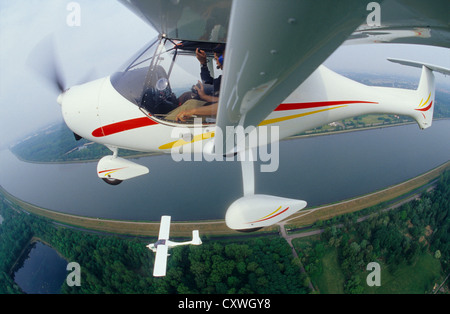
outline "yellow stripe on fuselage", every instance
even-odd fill
[[[210,138],[214,137],[215,132],[207,132],[209,133],[205,133],[199,134],[193,137],[192,141],[188,142],[182,139],[180,139],[176,141],[165,144],[159,147],[159,149],[165,150],[166,149],[170,149],[174,147],[177,147],[192,143],[206,139],[210,139]]]
[[[341,108],[346,107],[349,105],[345,105],[341,106],[337,106],[337,107],[323,109],[309,112],[293,115],[270,119],[262,121],[259,125],[260,126],[262,126],[275,123],[282,122],[293,119],[318,113]]]

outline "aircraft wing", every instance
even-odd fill
[[[381,0],[374,2],[380,4],[380,25],[368,26],[365,19],[349,37],[346,43],[402,43],[431,45],[445,47],[450,47],[450,2],[446,0],[434,0],[430,1],[416,0]],[[157,31],[173,39],[218,42],[226,42],[233,0],[118,0]],[[331,4],[322,4],[323,12],[314,16],[322,21],[326,19],[330,12],[339,5],[335,2]],[[368,0],[365,15],[369,15],[373,9]],[[309,0],[296,0],[295,2],[303,3],[303,7],[308,6]],[[261,1],[257,0],[252,2],[255,8],[261,5]],[[270,20],[266,20],[267,23],[272,24],[274,28],[279,27]],[[255,34],[259,33],[257,29],[253,29]]]
[[[168,251],[168,246],[166,245],[161,244],[157,246],[155,260],[153,274],[153,276],[158,277],[165,276],[166,274],[167,263]]]
[[[158,238],[158,240],[168,240],[169,238],[170,230],[171,216],[162,216],[161,219],[160,228]]]
[[[156,30],[159,34],[163,34],[172,39],[199,41],[226,42],[231,5],[232,0],[133,0],[118,0]]]

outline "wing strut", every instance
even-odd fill
[[[254,165],[255,147],[246,151],[238,152],[238,158],[241,162],[241,166],[243,183],[243,190],[244,196],[253,195],[255,191],[255,182]]]

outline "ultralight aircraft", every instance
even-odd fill
[[[168,250],[176,246],[189,245],[202,245],[198,230],[193,230],[192,235],[192,240],[184,242],[174,242],[169,240],[170,228],[171,220],[171,216],[162,216],[161,219],[160,228],[158,236],[158,241],[147,245],[149,249],[156,253],[154,265],[153,276],[158,277],[162,277],[166,275],[167,266]]]
[[[98,162],[97,175],[111,185],[148,173],[148,168],[120,157],[119,149],[164,153],[199,154],[217,159],[235,157],[242,162],[243,196],[231,204],[227,211],[225,219],[229,228],[242,231],[249,231],[272,225],[306,207],[306,201],[254,193],[254,162],[256,149],[322,125],[354,116],[376,113],[384,113],[411,116],[422,130],[431,126],[435,101],[435,83],[433,71],[450,75],[450,70],[432,64],[396,59],[390,61],[423,69],[417,90],[367,86],[340,75],[321,65],[340,45],[388,43],[419,44],[450,48],[450,9],[448,0],[423,1],[419,0],[389,0],[374,2],[355,0],[330,1],[226,0],[119,0],[159,32],[159,36],[143,47],[124,68],[109,76],[83,84],[66,88],[55,68],[55,82],[61,91],[56,101],[61,105],[64,121],[78,139],[83,138],[107,146],[113,153]],[[204,94],[217,96],[218,100],[203,104],[217,110],[206,115],[187,114],[175,119],[173,112],[192,99],[199,100],[200,89]],[[207,62],[203,65],[213,79],[221,77],[220,89],[203,81],[195,87],[201,79],[198,53],[204,53]],[[380,12],[379,21],[371,19],[373,5]],[[218,45],[224,45],[224,51],[217,53]],[[219,71],[216,64],[224,69]]]

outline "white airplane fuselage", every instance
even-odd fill
[[[304,82],[258,126],[279,126],[279,140],[336,121],[363,114],[384,113],[412,116],[422,129],[429,127],[432,121],[434,94],[434,78],[432,72],[424,68],[419,89],[415,90],[368,86],[351,80],[328,69],[322,65]],[[112,147],[154,153],[170,153],[174,145],[189,147],[190,152],[200,152],[209,141],[213,141],[216,130],[214,124],[200,125],[171,123],[157,118],[145,112],[122,96],[111,84],[110,76],[83,85],[75,86],[66,91],[62,97],[62,111],[65,122],[72,131],[85,139]],[[192,134],[191,141],[180,140],[179,134],[174,138],[174,128],[184,128]],[[199,132],[199,127],[203,136],[195,136],[194,131]]]

